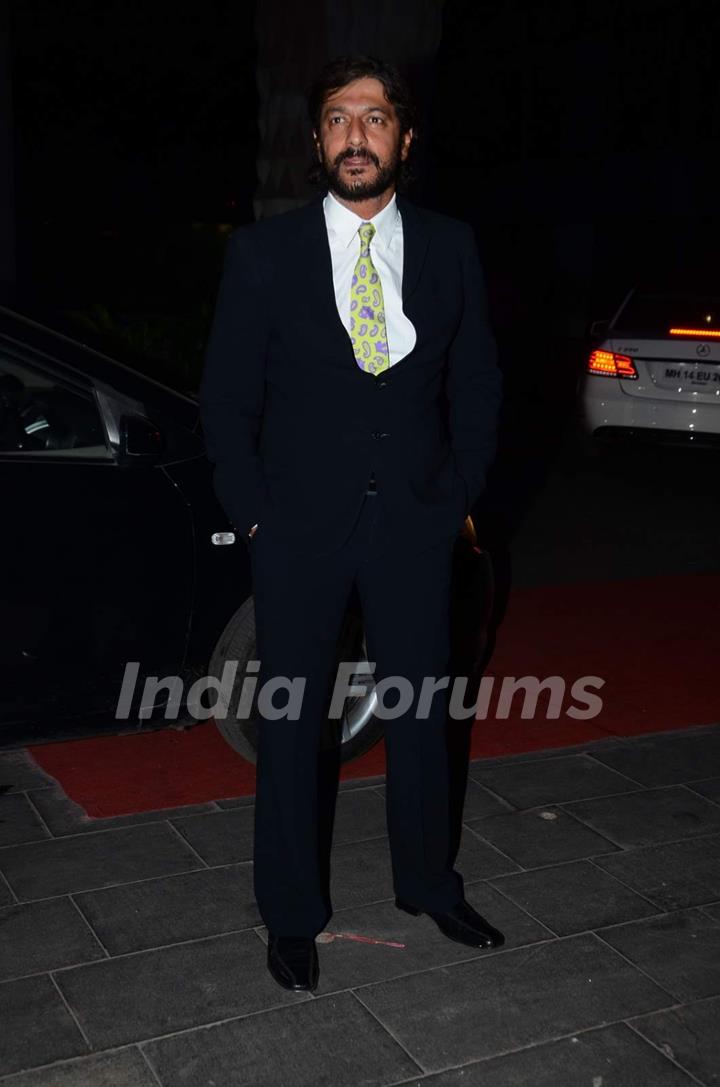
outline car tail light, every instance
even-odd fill
[[[689,336],[699,338],[720,338],[720,330],[684,328],[670,328],[669,335],[676,335]]]
[[[631,379],[637,379],[638,374],[632,359],[626,356],[605,350],[594,350],[590,356],[587,367],[587,372],[595,375]]]

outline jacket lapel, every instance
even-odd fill
[[[323,196],[306,205],[300,245],[307,258],[302,263],[303,295],[316,300],[316,315],[329,332],[342,340],[343,346],[351,350],[350,340],[338,314],[335,298],[331,253],[323,209]]]
[[[325,300],[334,298],[332,267],[329,243],[323,210],[323,202],[321,197],[306,206],[301,243],[307,256],[302,262],[302,275],[306,285],[320,293]]]
[[[401,214],[403,229],[403,259],[402,300],[404,305],[416,289],[425,260],[429,239],[429,233],[416,208],[404,197],[398,194],[397,199],[398,208]]]

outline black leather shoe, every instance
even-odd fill
[[[295,991],[312,991],[316,989],[319,977],[319,966],[316,946],[314,938],[273,936],[269,932],[267,959],[268,970],[276,981],[284,988]]]
[[[481,948],[495,948],[503,945],[505,941],[504,935],[493,927],[463,899],[456,905],[446,912],[423,911],[397,898],[394,902],[398,908],[414,916],[426,913],[437,925],[444,935],[450,939],[467,946]]]

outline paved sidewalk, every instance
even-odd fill
[[[416,1084],[438,1087],[660,1087],[720,1083],[720,727],[472,763],[458,867],[465,875],[467,898],[509,937],[504,949],[478,953],[445,940],[426,917],[414,919],[393,907],[381,780],[346,783],[340,797],[333,858],[334,938],[320,946],[321,980],[316,995],[285,993],[266,973],[264,936],[251,891],[252,803],[228,798],[200,807],[89,821],[21,751],[0,753],[0,1076],[3,1087],[297,1087]],[[387,942],[375,944],[348,939],[353,933]]]

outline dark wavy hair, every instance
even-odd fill
[[[334,92],[359,79],[374,78],[382,84],[387,98],[394,108],[400,124],[401,136],[412,128],[414,136],[407,159],[401,163],[397,186],[402,191],[415,179],[414,162],[414,147],[417,136],[418,117],[414,97],[407,81],[395,66],[372,56],[359,55],[339,57],[326,64],[308,91],[307,98],[308,115],[313,129],[319,133],[322,109],[327,98]],[[314,184],[320,184],[326,179],[322,164],[314,160],[308,172],[309,180]]]

